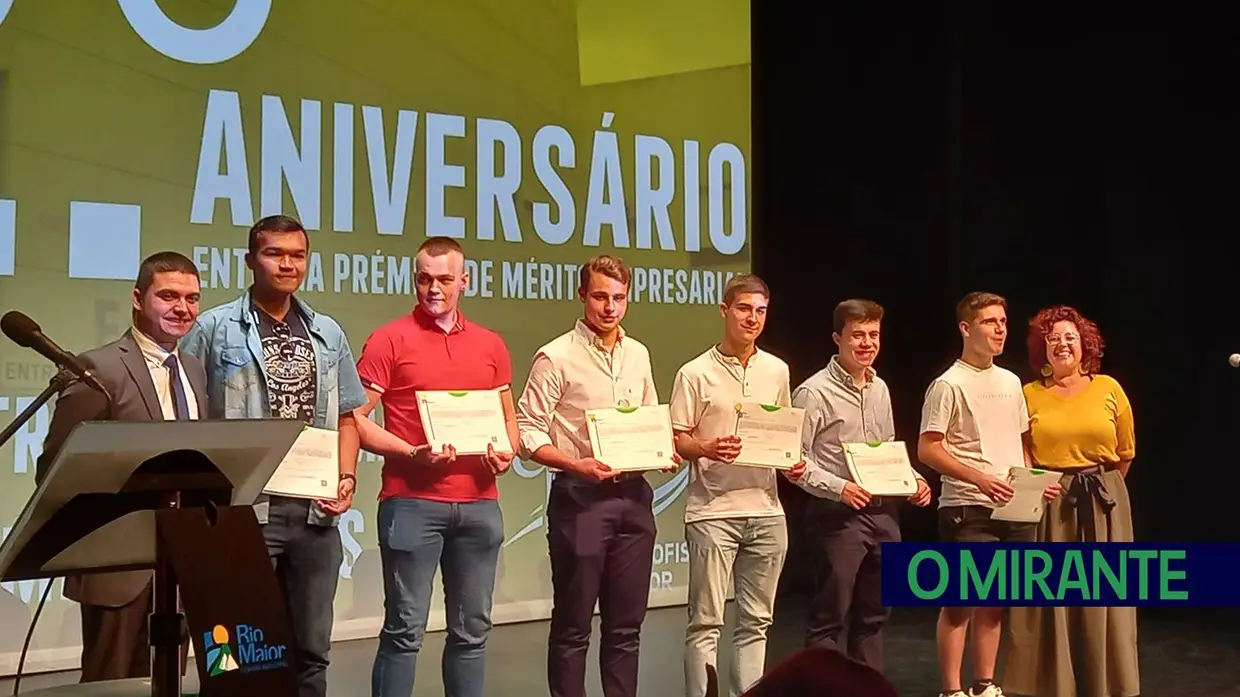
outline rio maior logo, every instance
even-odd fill
[[[285,654],[287,650],[286,646],[281,644],[268,644],[262,629],[251,625],[239,624],[234,627],[231,633],[227,627],[218,625],[204,635],[205,660],[208,676],[212,677],[235,671],[249,672],[274,669],[286,666]]]

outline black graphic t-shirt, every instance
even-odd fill
[[[316,405],[316,365],[313,345],[303,317],[294,308],[286,317],[287,321],[278,321],[260,309],[254,307],[268,378],[268,390],[272,417],[301,420],[309,424],[314,424]]]

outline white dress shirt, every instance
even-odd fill
[[[147,364],[165,420],[176,420],[176,416],[169,369],[165,364],[170,352],[135,327],[132,334]],[[174,348],[172,354],[177,356],[180,378],[188,403],[190,420],[199,420],[197,399],[179,356],[179,351]]]
[[[553,445],[571,459],[579,459],[593,455],[585,418],[587,410],[627,405],[640,406],[658,405],[658,401],[647,347],[621,332],[616,344],[610,351],[603,346],[598,336],[579,319],[574,329],[549,342],[536,353],[523,393],[517,405],[517,419],[520,430],[520,456],[526,460],[543,445]]]

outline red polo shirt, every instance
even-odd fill
[[[502,338],[496,333],[468,320],[458,311],[456,325],[447,333],[418,307],[414,312],[379,328],[369,336],[362,350],[357,368],[364,387],[381,393],[385,429],[414,446],[427,444],[418,409],[416,392],[426,390],[471,390],[510,387],[512,379],[510,355]],[[457,503],[499,498],[495,477],[481,456],[459,456],[451,466],[416,465],[408,458],[385,457],[379,499],[414,498]]]

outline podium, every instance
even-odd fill
[[[113,571],[154,570],[153,608],[148,631],[154,655],[149,690],[154,697],[182,697],[180,647],[189,628],[203,697],[297,697],[297,683],[293,665],[293,639],[283,599],[259,524],[251,507],[303,429],[302,422],[275,419],[205,421],[91,422],[76,425],[0,549],[0,581],[14,581]],[[117,684],[146,680],[94,683],[96,693],[116,694]],[[87,684],[76,694],[92,694]]]

